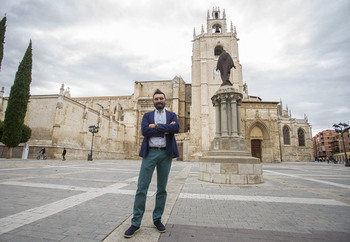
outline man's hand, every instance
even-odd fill
[[[169,124],[175,124],[177,122],[173,121]],[[167,135],[165,134],[169,134],[169,132],[165,132],[164,134]]]

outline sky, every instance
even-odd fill
[[[231,21],[237,30],[240,62],[243,70],[243,81],[248,84],[249,95],[258,96],[264,101],[282,101],[284,107],[288,106],[293,118],[302,119],[306,114],[314,135],[340,122],[350,124],[350,1],[346,0],[331,1],[327,0],[218,0],[214,1],[198,0],[130,0],[126,1],[106,0],[0,0],[0,18],[7,17],[4,53],[0,75],[0,87],[5,87],[5,96],[8,96],[19,64],[31,40],[33,47],[33,68],[31,88],[31,95],[58,94],[62,83],[70,89],[71,97],[98,96],[113,96],[132,95],[135,81],[170,80],[180,75],[187,83],[191,83],[191,64],[193,29],[199,34],[203,23],[206,30],[207,11],[217,7],[225,9],[228,27]]]

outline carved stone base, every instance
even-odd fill
[[[243,137],[239,136],[228,136],[226,137],[216,137],[211,143],[211,151],[227,150],[230,151],[247,151],[247,147],[246,142]]]
[[[211,148],[207,156],[202,157],[200,164],[199,179],[203,181],[222,184],[235,184],[242,185],[263,183],[262,166],[259,159],[251,156],[251,155],[247,150],[246,143],[243,137],[237,136],[232,137],[217,137],[212,141]]]
[[[237,152],[223,151],[219,151],[215,152],[211,151],[208,155],[201,158],[201,162],[223,163],[234,163],[255,164],[260,164],[260,160],[257,158],[253,157],[247,152]]]
[[[221,184],[235,184],[239,185],[256,184],[263,182],[263,177],[262,164],[251,160],[252,157],[226,157],[226,162],[200,162],[199,167],[199,180],[209,182]],[[224,157],[222,157],[222,161],[225,161]],[[255,163],[249,163],[253,161]],[[207,160],[209,157],[206,157]],[[239,162],[232,162],[237,161]]]

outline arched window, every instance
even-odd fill
[[[305,135],[303,129],[299,128],[298,131],[298,138],[299,146],[305,146]]]
[[[215,56],[219,56],[222,52],[223,51],[223,47],[221,46],[216,46],[214,50],[214,54]]]
[[[286,145],[290,145],[290,132],[288,126],[284,126],[283,129],[283,136],[284,144]]]

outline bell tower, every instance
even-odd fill
[[[192,104],[190,114],[191,118],[190,122],[191,144],[189,148],[191,153],[199,157],[209,151],[210,143],[215,138],[215,110],[212,104],[211,99],[220,86],[222,82],[220,74],[216,69],[218,58],[223,49],[229,53],[234,62],[236,69],[231,69],[230,81],[233,83],[233,87],[243,94],[242,69],[239,61],[238,48],[238,41],[236,29],[230,22],[230,31],[227,30],[227,26],[225,9],[221,12],[220,8],[214,7],[211,12],[208,9],[206,32],[202,24],[201,33],[197,35],[195,29],[193,34],[192,61]]]

